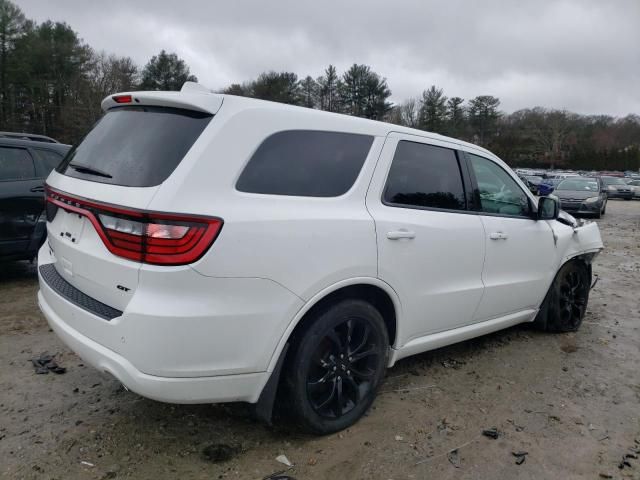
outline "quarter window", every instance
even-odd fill
[[[515,181],[507,172],[494,162],[485,158],[468,153],[478,186],[482,212],[493,214],[516,216],[529,216],[530,212],[529,201],[528,197]]]
[[[0,147],[0,181],[29,179],[35,177],[35,173],[33,161],[28,152],[24,149],[20,148]]]
[[[259,147],[248,163],[237,182],[236,188],[242,192],[266,194],[317,197],[334,197],[346,193],[354,183],[361,169],[373,142],[373,136],[345,133],[321,131],[293,130],[279,132],[268,137]]]
[[[50,150],[38,149],[32,149],[36,157],[41,160],[42,164],[45,168],[45,176],[47,175],[60,164],[63,158],[59,153]]]
[[[462,210],[466,208],[463,183],[460,169],[455,152],[450,149],[409,141],[399,141],[390,169],[384,194],[385,203],[397,206],[403,206],[458,210]]]

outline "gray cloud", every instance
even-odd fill
[[[317,77],[330,62],[336,64],[340,70],[355,62],[368,64],[388,79],[396,103],[416,95],[433,83],[445,89],[446,95],[467,98],[483,94],[499,96],[506,112],[537,105],[580,112],[619,115],[640,111],[640,1],[565,0],[401,1],[359,0],[322,2],[241,0],[233,2],[190,1],[181,3],[146,0],[113,0],[109,2],[21,0],[17,3],[30,19],[66,21],[94,48],[132,57],[141,65],[162,48],[176,52],[185,59],[203,84],[216,88],[250,79],[265,70],[286,70]]]

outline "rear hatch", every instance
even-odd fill
[[[138,273],[142,261],[161,264],[166,260],[162,255],[150,256],[141,252],[151,248],[160,253],[172,252],[170,264],[180,264],[179,252],[184,251],[185,245],[200,235],[211,235],[207,224],[191,224],[183,218],[173,219],[167,215],[151,215],[145,211],[159,187],[173,172],[200,136],[221,104],[219,97],[213,103],[209,97],[204,102],[206,109],[196,105],[206,95],[150,92],[137,92],[114,96],[102,103],[107,112],[80,143],[72,149],[58,168],[47,179],[47,220],[48,242],[54,258],[56,271],[76,289],[117,310],[124,310],[138,286]]]

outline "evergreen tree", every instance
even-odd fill
[[[422,129],[437,133],[444,133],[447,119],[447,109],[446,105],[447,97],[443,95],[443,90],[438,88],[433,84],[429,89],[424,91],[422,95],[422,101],[420,112],[420,125]]]
[[[197,82],[197,78],[190,74],[189,68],[183,60],[178,57],[175,53],[167,53],[164,49],[157,55],[153,56],[145,66],[142,72],[142,80],[140,86],[140,90],[179,91],[186,81],[190,81]]]

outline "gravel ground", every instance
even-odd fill
[[[242,405],[177,406],[150,401],[125,390],[116,381],[86,366],[50,332],[36,305],[37,280],[34,266],[21,262],[0,267],[0,478],[85,479],[121,478],[188,479],[259,479],[286,468],[274,459],[283,453],[295,466],[285,473],[297,479],[324,479],[523,478],[527,479],[640,478],[640,459],[627,458],[629,465],[619,468],[622,457],[640,446],[640,202],[611,201],[600,225],[607,250],[597,258],[594,270],[600,279],[592,292],[588,312],[580,332],[573,334],[541,334],[524,325],[404,360],[391,370],[374,407],[362,421],[344,432],[320,438],[303,435],[284,426],[269,428],[251,420]],[[29,359],[47,350],[68,370],[65,375],[36,375]],[[231,446],[232,459],[215,463],[202,454],[208,445],[220,443]],[[496,427],[500,435],[496,440],[482,435],[482,429]],[[522,464],[511,452],[528,451]]]

